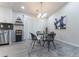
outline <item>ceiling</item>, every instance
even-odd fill
[[[0,6],[2,6],[2,7],[8,7],[8,8],[12,8],[15,11],[23,12],[30,15],[37,16],[41,11],[42,13],[47,13],[47,18],[49,16],[65,5],[64,5],[67,4],[67,2],[44,2],[42,3],[42,7],[41,7],[41,2],[0,2]],[[24,6],[24,9],[21,9],[21,6]],[[42,9],[41,9],[42,8]]]

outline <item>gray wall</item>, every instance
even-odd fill
[[[69,3],[63,7],[63,8],[59,10],[51,16],[49,18],[48,22],[48,26],[50,31],[55,31],[57,35],[56,38],[56,40],[59,40],[69,44],[71,44],[79,47],[79,25],[78,27],[79,23],[79,3],[75,2],[71,3]],[[65,30],[56,30],[54,29],[54,25],[53,25],[54,23],[54,19],[57,18],[59,19],[60,16],[63,16],[64,15],[68,16],[66,17],[67,21],[67,29]]]

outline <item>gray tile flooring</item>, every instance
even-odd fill
[[[12,57],[79,57],[79,48],[77,47],[72,46],[64,43],[56,40],[55,42],[56,46],[56,48],[55,50],[52,44],[50,46],[50,51],[48,51],[47,46],[46,44],[45,47],[42,47],[38,44],[35,45],[34,49],[32,49],[31,42],[31,40],[26,40],[26,41],[15,43],[11,44],[13,45],[0,46],[0,55],[1,57],[5,56]]]
[[[29,56],[33,56],[31,57],[35,56],[42,57],[79,57],[79,48],[77,47],[72,46],[61,42],[59,41],[55,41],[56,47],[56,48],[55,50],[52,44],[51,43],[50,50],[51,51],[48,51],[46,46],[45,48],[43,47],[36,46],[34,47],[36,48],[32,49],[32,51],[31,51]]]

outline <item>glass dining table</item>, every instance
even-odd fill
[[[46,35],[48,35],[44,32],[39,32],[41,33],[37,33],[37,36],[38,40],[45,40],[46,39]]]

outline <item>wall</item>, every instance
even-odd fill
[[[79,29],[79,25],[78,27],[79,23],[79,3],[75,2],[71,2],[73,3],[69,3],[55,13],[51,16],[49,17],[48,22],[49,31],[55,31],[57,35],[56,36],[56,40],[59,40],[64,42],[67,43],[74,45],[79,47],[79,35],[78,37],[79,33],[78,31]],[[59,19],[60,16],[63,16],[64,15],[68,16],[66,17],[67,21],[67,29],[65,30],[55,30],[54,28],[54,24],[53,26],[54,22],[54,19],[57,18]]]
[[[12,9],[8,8],[0,7],[0,22],[5,22],[12,23]]]
[[[24,24],[24,39],[30,39],[31,38],[30,33],[30,32],[36,34],[36,31],[43,31],[44,27],[46,26],[45,21],[47,19],[44,19],[42,20],[32,16],[30,16],[26,14],[19,12],[17,12],[13,11],[13,19],[12,17],[14,24],[18,16],[21,18]],[[24,14],[24,18],[23,16]]]

